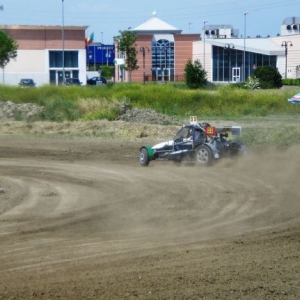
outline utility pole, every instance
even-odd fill
[[[243,81],[246,81],[246,17],[248,13],[249,15],[249,12],[244,12],[244,42],[243,59]]]
[[[65,39],[64,16],[64,0],[62,0],[62,83],[64,86],[65,82],[65,57],[64,59],[65,53]]]
[[[291,46],[289,47],[293,46],[293,45],[291,41],[283,41],[281,45],[281,47],[285,47],[285,78],[287,78],[287,62],[288,50],[288,46]]]
[[[4,65],[3,68],[3,80],[2,78],[3,82],[3,86],[5,81],[4,78]],[[0,5],[0,11],[3,11],[4,7],[3,9],[3,5]]]
[[[205,34],[206,28],[205,28],[207,21],[204,21],[203,24],[204,24],[203,29],[203,42],[204,40],[203,45],[203,65],[204,71],[206,70],[205,65],[205,40],[206,32]]]

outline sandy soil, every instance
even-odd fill
[[[209,168],[200,168],[187,164],[175,165],[171,162],[151,162],[149,167],[140,167],[138,160],[139,148],[143,142],[135,141],[129,142],[107,141],[101,139],[23,138],[7,135],[0,138],[0,299],[300,299],[300,212],[299,177],[300,166],[299,147],[294,147],[283,153],[271,150],[258,154],[251,153],[238,161],[224,160]]]

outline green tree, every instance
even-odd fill
[[[124,69],[129,72],[129,80],[131,83],[131,78],[132,72],[133,70],[137,70],[139,68],[137,58],[136,42],[137,36],[135,32],[133,31],[128,30],[124,31],[120,31],[121,35],[118,38],[118,50],[125,53],[125,60]]]
[[[114,66],[106,66],[104,65],[100,67],[101,71],[101,76],[105,77],[106,78],[111,79],[111,78],[114,74]]]
[[[261,89],[275,88],[279,88],[282,87],[282,77],[278,70],[275,68],[271,66],[260,66],[262,67],[257,67],[254,72],[254,76],[259,79]]]
[[[0,30],[0,67],[3,68],[9,63],[10,59],[14,58],[17,56],[17,52],[18,46],[16,42],[11,36],[7,35],[4,31]]]
[[[193,64],[191,60],[188,60],[188,61],[184,69],[185,81],[188,87],[192,89],[196,89],[206,84],[207,78],[207,72],[203,69],[201,64],[199,60],[196,60]]]

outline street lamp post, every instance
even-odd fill
[[[231,49],[234,49],[234,44],[230,43],[231,44],[227,43],[226,43],[224,47],[224,49],[228,51],[228,56],[229,60],[228,64],[229,68],[229,72],[228,77],[229,75],[229,81],[228,79],[229,83],[231,79]]]
[[[142,52],[143,58],[143,84],[145,84],[145,71],[146,73],[145,66],[145,57],[146,51],[149,52],[150,52],[150,51],[149,47],[145,46],[141,46],[143,47],[140,47],[140,52]]]
[[[205,32],[205,28],[207,21],[202,22],[204,23],[203,32],[203,46],[204,44],[203,49],[203,67],[204,71],[206,70],[205,65],[205,37],[206,33]]]
[[[103,56],[104,58],[104,53],[103,49],[104,51],[103,44],[103,32],[101,32],[101,65],[105,64],[103,63],[104,59]]]
[[[65,52],[65,40],[64,23],[64,0],[62,0],[62,65],[63,71],[62,82],[64,85],[65,81],[65,58],[64,60]]]
[[[246,79],[246,17],[249,12],[244,12],[244,45],[243,62],[243,81],[247,80]]]
[[[281,45],[283,47],[285,47],[285,78],[287,78],[287,60],[288,50],[288,46],[291,46],[289,47],[293,46],[293,45],[291,41],[283,41]]]

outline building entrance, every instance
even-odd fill
[[[232,68],[232,81],[235,82],[240,82],[240,68]]]
[[[174,37],[170,33],[166,35],[154,35],[152,42],[152,80],[160,82],[174,81]]]
[[[161,82],[165,82],[170,81],[170,69],[168,68],[157,68],[156,71],[154,80],[157,81]]]
[[[61,85],[63,82],[63,71],[61,70],[50,70],[50,84]],[[70,78],[78,78],[79,73],[78,70],[68,70],[66,71],[65,72],[65,79]]]

